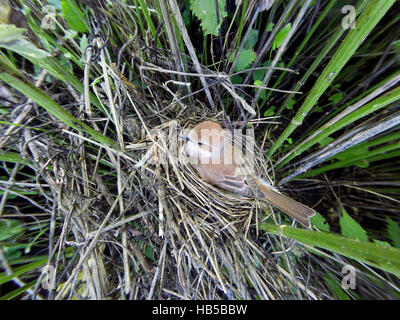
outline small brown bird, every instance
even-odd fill
[[[202,179],[212,184],[236,194],[250,197],[254,196],[264,200],[283,211],[307,228],[310,228],[310,218],[315,214],[314,210],[280,193],[269,184],[260,178],[256,176],[254,171],[248,164],[243,154],[233,145],[231,136],[217,123],[212,121],[204,121],[199,124],[189,131],[188,135],[180,137],[186,140],[185,150],[190,163]]]

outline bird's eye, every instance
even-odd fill
[[[203,143],[199,141],[198,144],[199,146],[203,145]]]

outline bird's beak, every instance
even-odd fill
[[[188,136],[179,136],[179,138],[184,140],[187,141],[192,141],[192,139]]]

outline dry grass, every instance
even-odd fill
[[[258,239],[257,222],[269,218],[272,208],[256,200],[239,198],[215,188],[201,180],[186,161],[180,140],[176,138],[180,131],[206,119],[214,119],[229,127],[230,123],[221,112],[211,110],[195,100],[189,105],[180,104],[178,109],[168,99],[182,95],[180,86],[161,85],[176,79],[165,73],[146,69],[148,65],[143,62],[143,76],[151,94],[144,96],[124,77],[112,72],[102,74],[117,87],[108,91],[106,80],[100,89],[104,106],[113,113],[121,150],[99,144],[62,126],[48,134],[37,134],[28,127],[18,130],[20,152],[36,164],[37,184],[52,205],[49,250],[49,263],[56,267],[56,290],[51,291],[49,298],[72,298],[85,297],[93,299],[115,298],[127,295],[134,299],[176,299],[288,299],[296,292],[297,297],[316,299],[323,297],[321,288],[308,287],[309,271],[301,267],[294,270],[293,261],[294,255],[287,256],[291,243],[279,237]],[[24,124],[35,122],[36,126],[46,128],[54,119],[34,108]],[[109,120],[92,118],[88,112],[83,112],[80,117],[98,129],[108,130]],[[261,150],[257,149],[258,155],[256,163],[257,173],[265,177],[267,173]],[[292,269],[292,274],[285,271],[278,262],[283,254]],[[114,101],[125,101],[125,107],[112,112]],[[68,246],[74,254],[68,263],[65,259]],[[166,71],[166,65],[161,63],[155,68]],[[146,116],[147,110],[151,110],[157,116]],[[103,71],[111,70],[103,64]],[[168,108],[169,112],[159,112]]]
[[[43,70],[35,84],[71,114],[115,142],[114,146],[98,143],[89,134],[71,128],[32,101],[10,89],[9,95],[15,108],[7,119],[14,125],[1,125],[1,148],[13,150],[29,161],[29,174],[34,175],[36,181],[16,181],[40,190],[39,195],[22,197],[40,214],[32,213],[33,219],[49,218],[48,244],[44,251],[49,253],[48,265],[54,266],[56,276],[53,290],[41,290],[42,275],[31,293],[37,298],[60,299],[82,298],[95,299],[330,299],[333,293],[324,286],[326,275],[342,279],[337,267],[347,263],[340,255],[303,246],[292,240],[258,231],[257,224],[266,221],[281,224],[280,217],[269,204],[253,199],[235,197],[202,181],[187,162],[179,136],[181,131],[207,119],[218,121],[227,129],[239,128],[245,124],[278,123],[271,119],[258,117],[244,90],[230,82],[232,76],[201,65],[183,21],[160,20],[156,38],[148,30],[142,35],[136,9],[119,1],[112,1],[112,8],[93,8],[89,21],[91,37],[87,50],[80,50],[77,39],[62,40],[79,61],[85,61],[84,67],[76,73],[82,76],[83,93],[63,81],[46,82],[47,72]],[[267,129],[256,149],[256,172],[265,179],[274,180],[272,166],[266,160],[265,152],[272,145]],[[169,10],[178,12],[176,1],[169,1]],[[94,104],[88,92],[99,99],[101,107]],[[300,93],[296,91],[275,89],[279,93]],[[224,106],[225,101],[230,102],[228,115]],[[284,68],[272,68],[277,71],[294,72]],[[171,27],[181,34],[168,33]],[[365,284],[365,297],[371,288]],[[156,46],[160,38],[164,47]],[[178,45],[184,44],[186,50],[180,50]],[[243,120],[236,123],[230,116]],[[242,88],[255,86],[243,83]],[[53,33],[55,40],[61,36]]]

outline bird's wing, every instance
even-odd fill
[[[225,165],[223,168],[221,178],[218,183],[220,187],[235,193],[246,196],[251,196],[252,192],[249,187],[247,183],[247,178],[243,171],[241,167],[234,165],[228,165],[230,166]]]

